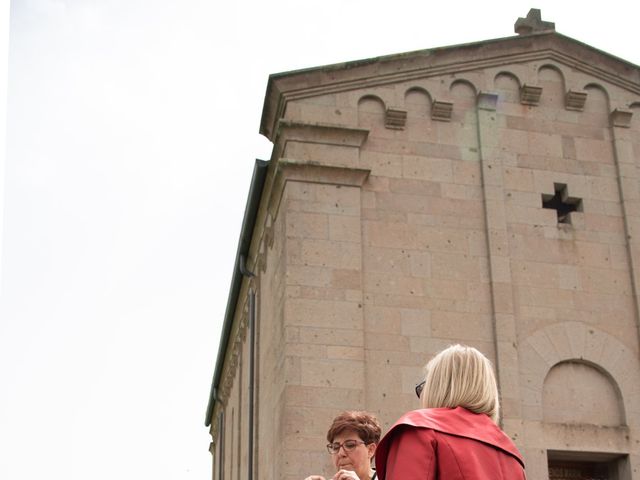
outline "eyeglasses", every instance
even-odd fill
[[[341,447],[347,452],[353,451],[358,445],[362,444],[366,444],[366,442],[357,440],[347,440],[342,443],[335,442],[327,444],[326,447],[330,454],[337,454]]]
[[[423,380],[423,381],[416,385],[415,388],[415,392],[418,398],[421,398],[421,394],[424,388],[426,381]]]

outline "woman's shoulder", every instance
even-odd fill
[[[488,444],[504,451],[517,458],[519,462],[523,463],[522,456],[513,442],[493,421],[489,416],[485,414],[472,412],[462,407],[454,408],[436,408],[415,410],[408,412],[399,419],[390,430],[391,431],[404,425],[409,427],[430,429],[445,434],[468,438]]]
[[[399,418],[382,439],[381,444],[389,443],[392,437],[406,429],[429,429],[437,433],[463,437],[489,444],[504,451],[517,458],[519,462],[523,463],[521,455],[512,441],[493,421],[487,414],[474,413],[462,407],[454,408],[434,408],[414,410],[406,413]]]
[[[476,415],[462,408],[459,407],[454,409],[450,408],[435,408],[419,409],[407,412],[399,418],[391,428],[398,426],[404,425],[422,428],[429,428],[441,431],[447,431],[452,427],[452,423],[456,424],[456,419],[467,412],[472,415]],[[465,412],[460,412],[461,409]]]

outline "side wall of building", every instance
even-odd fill
[[[440,349],[457,341],[478,347],[495,363],[501,390],[504,429],[523,451],[529,478],[548,479],[550,461],[581,461],[595,458],[617,470],[619,480],[640,476],[640,359],[637,293],[640,275],[640,100],[623,88],[555,61],[524,62],[342,90],[289,101],[277,133],[259,234],[250,259],[259,276],[252,281],[258,292],[258,363],[255,464],[260,479],[299,479],[313,473],[328,475],[332,468],[324,449],[326,430],[332,418],[343,409],[366,409],[377,413],[386,429],[404,411],[419,407],[412,388],[421,378],[423,364]],[[247,348],[243,342],[229,385],[224,410],[225,478],[242,478],[246,427],[242,416],[246,409]],[[577,210],[569,213],[542,205],[554,196]]]

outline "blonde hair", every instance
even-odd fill
[[[456,344],[442,351],[429,361],[425,367],[425,383],[421,397],[423,408],[435,408],[444,407],[453,408],[461,406],[475,413],[483,413],[491,417],[494,422],[498,423],[500,410],[496,379],[491,362],[479,351],[472,347]]]

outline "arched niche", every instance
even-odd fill
[[[598,365],[598,369],[610,377],[613,384],[617,385],[623,403],[622,412],[626,411],[628,405],[633,406],[637,393],[637,385],[640,385],[640,360],[635,352],[624,344],[618,338],[591,325],[576,321],[567,321],[549,325],[534,332],[521,340],[518,346],[520,373],[521,399],[526,408],[528,420],[541,421],[543,417],[543,386],[550,370],[557,364],[578,359],[588,365]],[[626,420],[629,424],[640,426],[635,415],[630,415]]]
[[[619,388],[614,379],[603,369],[598,366],[579,359],[572,359],[558,363],[550,369],[543,383],[542,401],[543,407],[543,419],[545,423],[557,423],[579,425],[591,425],[612,427],[626,425],[624,408]]]
[[[374,95],[365,95],[359,99],[357,111],[358,113],[358,125],[361,126],[370,128],[375,127],[379,128],[384,126],[385,106],[384,102],[378,97]]]
[[[477,90],[475,86],[469,81],[462,79],[457,79],[451,83],[450,90],[450,96],[456,106],[456,110],[466,110],[470,108],[474,108],[476,104]]]
[[[520,103],[520,90],[521,82],[515,74],[505,71],[501,71],[494,78],[494,89],[499,95],[500,100],[510,103]]]
[[[538,71],[538,86],[542,87],[543,91],[540,101],[540,106],[560,107],[564,107],[564,99],[566,92],[564,75],[559,68],[554,65],[547,64],[540,67]]]
[[[432,100],[431,96],[426,89],[419,87],[411,87],[405,92],[404,101],[408,116],[426,117],[430,116]]]
[[[477,148],[477,133],[476,129],[477,121],[477,112],[476,108],[478,91],[474,85],[469,81],[465,79],[456,79],[451,84],[449,88],[449,97],[454,105],[451,118],[451,121],[459,124],[459,129],[456,134],[458,137],[457,142],[463,142]]]
[[[588,121],[591,125],[603,127],[607,127],[609,124],[610,109],[609,104],[609,96],[605,88],[598,84],[592,83],[585,85],[583,90],[587,92],[587,97],[583,113],[583,118]]]

